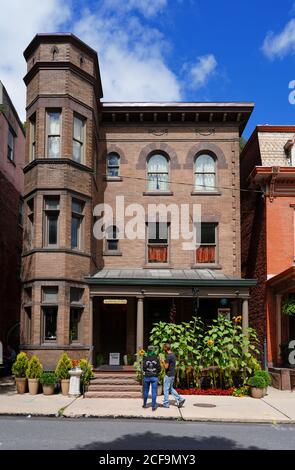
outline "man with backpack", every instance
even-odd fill
[[[150,386],[151,386],[152,400],[152,411],[155,411],[157,407],[157,403],[156,402],[157,396],[158,376],[160,372],[161,368],[159,359],[157,355],[155,354],[155,350],[154,346],[148,346],[147,354],[143,359],[143,367],[142,365],[143,373],[143,408],[147,408],[147,400]]]

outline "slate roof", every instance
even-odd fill
[[[173,285],[236,285],[251,286],[256,284],[256,281],[252,279],[245,279],[229,276],[218,270],[202,269],[126,269],[103,269],[99,271],[93,276],[86,278],[89,283],[94,284],[134,284],[147,284],[154,285],[158,284]]]

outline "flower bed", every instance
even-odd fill
[[[232,396],[235,389],[234,388],[224,389],[217,389],[211,388],[206,390],[202,389],[195,388],[187,389],[180,389],[176,388],[177,392],[181,395],[203,395],[228,396]]]

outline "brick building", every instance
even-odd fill
[[[22,199],[24,183],[23,178],[23,170],[25,155],[25,138],[23,126],[3,84],[0,81],[0,340],[6,348],[8,343],[17,349],[19,342],[20,300],[21,290],[20,274],[21,270],[22,236]]]
[[[250,305],[250,323],[258,330],[261,340],[267,339],[268,361],[269,366],[282,364],[282,358],[280,354],[280,345],[295,339],[295,319],[282,314],[282,304],[287,297],[295,293],[295,211],[295,149],[294,144],[295,126],[279,126],[265,125],[256,127],[241,155],[241,187],[252,189],[252,193],[241,194],[242,258],[242,275],[257,278],[258,282],[252,291]]]
[[[67,350],[72,357],[88,356],[94,361],[98,353],[105,354],[105,361],[109,352],[132,353],[147,343],[152,323],[160,319],[167,320],[173,315],[176,321],[190,319],[197,304],[205,321],[216,317],[219,308],[226,307],[229,315],[243,312],[243,327],[247,327],[249,289],[256,281],[241,278],[240,245],[239,138],[253,109],[253,103],[101,103],[102,94],[99,66],[96,52],[72,34],[37,34],[24,52],[28,68],[25,80],[27,87],[27,120],[29,131],[27,135],[25,177],[25,232],[23,257],[22,348],[30,353],[36,352],[48,367],[54,364],[61,351]],[[183,250],[182,240],[172,237],[172,214],[164,224],[161,219],[149,220],[146,209],[150,203],[165,204],[202,204],[201,247],[188,251]],[[124,197],[125,207],[136,202],[144,209],[145,224],[142,238],[132,240],[122,237],[122,227],[112,222],[106,227],[106,237],[100,241],[93,236],[93,228],[98,221],[94,206],[103,203],[118,211],[118,197]],[[133,215],[131,206],[126,221]]]

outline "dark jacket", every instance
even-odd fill
[[[143,373],[144,377],[156,377],[159,375],[161,368],[159,359],[156,355],[153,355],[149,356],[145,356],[143,359]]]

